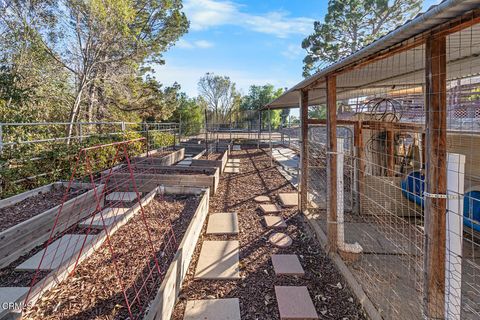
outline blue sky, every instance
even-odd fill
[[[304,0],[300,1],[278,0],[184,0],[184,10],[190,22],[190,31],[165,54],[166,65],[155,67],[155,77],[166,85],[171,85],[176,81],[182,86],[182,90],[192,97],[197,95],[197,80],[207,72],[229,76],[243,93],[247,93],[251,84],[261,85],[270,83],[278,87],[290,87],[302,80],[302,61],[305,54],[301,47],[302,40],[313,31],[313,21],[322,20],[327,10],[328,0]],[[425,0],[424,9],[441,1],[439,0]]]

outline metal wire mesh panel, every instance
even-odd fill
[[[308,129],[308,187],[309,207],[316,209],[326,209],[327,207],[327,151],[327,130],[325,125],[309,124]],[[346,210],[352,210],[354,206],[354,169],[354,158],[353,131],[347,127],[337,127],[337,136],[341,139],[344,146],[344,151],[345,155],[344,160],[346,171],[345,169],[343,175],[344,195],[344,206]]]
[[[423,108],[422,90],[423,74],[419,72],[423,67],[424,48],[420,46],[341,75],[337,80],[337,86],[342,87],[356,84],[357,89],[337,93],[338,104],[342,106],[338,110],[338,118],[355,121],[357,125],[356,149],[352,147],[352,161],[345,161],[344,170],[355,174],[343,174],[353,180],[352,187],[353,198],[358,200],[358,210],[345,211],[344,229],[346,242],[352,244],[358,243],[363,252],[360,259],[351,262],[351,270],[383,317],[390,319],[422,319],[423,265],[423,223],[421,207],[407,198],[415,193],[401,188],[407,174],[415,170],[420,170],[422,165],[422,112]],[[349,149],[345,148],[346,160]]]
[[[480,155],[479,151],[480,135],[480,120],[479,116],[480,100],[479,94],[480,90],[479,61],[478,55],[480,51],[480,25],[476,24],[461,31],[454,33],[447,37],[446,52],[447,65],[446,70],[447,89],[446,98],[447,137],[446,148],[448,153],[447,164],[447,213],[446,218],[445,309],[446,317],[453,319],[480,319],[480,170]]]

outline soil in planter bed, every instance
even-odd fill
[[[205,174],[210,175],[214,173],[216,171],[213,169],[204,169],[200,167],[195,167],[196,171],[190,170],[183,170],[182,168],[176,167],[172,167],[172,169],[167,169],[145,168],[139,168],[133,169],[134,173],[141,174],[157,174],[180,175],[198,175]]]
[[[158,158],[160,158],[170,154],[174,152],[171,150],[165,150],[163,151],[159,151],[155,153],[151,153],[150,151],[149,156],[149,157]]]
[[[60,187],[55,187],[50,191],[33,196],[28,198],[8,207],[0,208],[0,232],[29,219],[62,203],[66,188],[62,186]],[[79,195],[84,193],[89,190],[83,189],[71,188],[69,193],[67,196],[67,201]]]
[[[46,294],[30,309],[25,314],[23,319],[69,319],[73,320],[94,319],[128,319],[129,316],[120,282],[117,275],[116,270],[120,271],[122,281],[127,289],[129,303],[133,301],[135,294],[133,287],[141,285],[143,277],[147,277],[148,266],[152,266],[151,252],[147,233],[145,229],[144,219],[150,227],[150,232],[154,247],[157,253],[162,273],[161,278],[156,271],[152,280],[147,282],[148,294],[143,290],[139,297],[141,303],[146,303],[154,298],[163,277],[194,214],[199,202],[199,197],[193,196],[173,196],[167,195],[162,198],[158,196],[144,208],[144,218],[139,212],[126,224],[110,237],[110,245],[106,242],[91,256],[78,266],[72,275]],[[166,254],[164,232],[168,230],[168,217],[172,222],[173,229],[177,242]],[[132,309],[134,318],[142,318],[142,313],[137,307],[137,302]],[[111,255],[110,246],[114,248],[114,256]]]
[[[209,155],[205,154],[200,157],[200,160],[221,160],[222,157],[224,153],[210,153]]]
[[[248,149],[235,152],[234,158],[241,158],[240,173],[228,175],[221,178],[217,193],[210,201],[210,213],[219,212],[238,212],[240,232],[237,236],[205,236],[205,227],[197,246],[171,320],[182,320],[187,300],[206,299],[239,298],[242,320],[267,320],[280,319],[274,288],[279,285],[296,286],[306,286],[321,319],[365,319],[360,307],[342,276],[320,246],[303,215],[295,208],[281,210],[288,227],[285,232],[293,238],[293,245],[286,249],[278,249],[268,244],[268,238],[272,232],[264,227],[262,220],[263,215],[258,210],[254,198],[259,195],[269,195],[274,202],[279,192],[295,192],[294,188],[288,183],[275,167],[270,167],[270,157],[262,150]],[[227,240],[240,240],[240,268],[242,279],[233,281],[197,280],[193,279],[195,269],[202,244],[206,240]],[[305,271],[305,277],[277,277],[274,272],[270,256],[277,253],[284,254],[297,254]]]

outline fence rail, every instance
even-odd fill
[[[81,142],[82,140],[93,136],[118,135],[126,131],[132,131],[140,133],[157,132],[166,132],[174,134],[180,134],[181,125],[178,123],[120,122],[77,122],[73,123],[75,130],[75,134],[71,136],[66,136],[66,131],[60,128],[71,124],[67,122],[33,122],[31,123],[0,123],[0,150],[7,146],[23,144],[30,144],[52,142],[58,142],[76,140]],[[22,137],[31,137],[32,134],[40,136],[53,133],[54,137],[23,140]],[[62,131],[65,136],[58,136],[62,134]],[[109,127],[114,130],[108,130]]]

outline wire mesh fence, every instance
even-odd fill
[[[308,180],[307,184],[308,188],[308,207],[312,208],[327,209],[327,187],[326,183],[327,179],[327,129],[326,125],[320,124],[309,124],[308,129]],[[352,211],[354,206],[354,193],[355,185],[354,174],[355,170],[354,157],[354,138],[352,129],[347,127],[337,127],[337,135],[343,145],[345,154],[344,161],[345,169],[343,172],[343,183],[344,189],[343,193],[344,205],[345,210]]]
[[[480,171],[478,147],[480,140],[480,78],[479,74],[480,26],[473,20],[469,26],[448,34],[427,39],[411,39],[404,44],[407,49],[394,52],[342,72],[336,75],[336,108],[338,148],[341,152],[330,152],[327,141],[328,131],[321,121],[309,119],[308,128],[308,169],[302,172],[308,176],[309,208],[328,237],[329,206],[328,189],[330,167],[327,160],[334,155],[342,160],[336,164],[342,170],[338,175],[337,196],[343,204],[338,204],[336,230],[343,235],[338,236],[339,252],[353,275],[384,319],[478,319],[480,315]],[[325,84],[320,82],[310,92],[310,104],[325,105],[327,97]],[[349,129],[341,132],[345,124]]]
[[[175,123],[148,123],[114,122],[74,123],[75,132],[70,137],[65,134],[69,123],[56,123],[0,123],[0,189],[1,193],[0,199],[56,181],[68,179],[76,156],[79,149],[89,146],[145,137],[146,141],[144,152],[151,150],[173,148],[178,142],[180,125]]]

